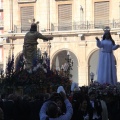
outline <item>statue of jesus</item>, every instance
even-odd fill
[[[25,60],[25,69],[29,72],[31,72],[33,67],[33,61],[36,57],[37,53],[37,43],[38,45],[37,39],[40,38],[38,39],[43,39],[43,41],[53,40],[52,39],[54,38],[51,36],[47,37],[43,35],[37,31],[37,26],[38,22],[36,23],[35,24],[35,19],[34,21],[31,25],[31,27],[29,31],[25,34],[24,41],[23,49],[23,53]]]

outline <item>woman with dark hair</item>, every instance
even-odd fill
[[[100,49],[99,59],[98,64],[97,81],[101,84],[107,84],[116,85],[117,81],[116,70],[115,62],[115,58],[113,54],[113,50],[115,50],[119,48],[119,45],[116,45],[114,41],[111,36],[110,31],[111,30],[104,30],[104,33],[102,41],[101,39],[100,41],[98,37],[96,37],[97,47],[101,48]]]
[[[74,110],[74,115],[72,119],[73,120],[92,120],[92,112],[89,111],[93,109],[90,108],[90,103],[88,97],[89,96],[84,96],[84,94],[81,98],[80,100],[79,98],[78,104],[78,108],[75,112]]]

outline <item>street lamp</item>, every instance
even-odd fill
[[[67,57],[65,59],[66,62],[59,67],[56,68],[57,74],[62,76],[63,77],[68,78],[68,79],[72,77],[72,75],[70,73],[71,69],[72,71],[73,63],[73,59],[72,59],[69,51],[67,51]]]
[[[65,59],[67,63],[66,63],[64,67],[66,72],[66,76],[69,78],[73,76],[70,74],[71,69],[72,71],[73,63],[73,59],[72,59],[69,51],[67,51],[67,57]]]
[[[91,83],[93,83],[94,77],[94,73],[92,72],[91,71],[90,76]]]
[[[1,74],[0,72],[1,76],[0,79],[0,83],[2,83],[4,76],[4,70],[1,70]]]

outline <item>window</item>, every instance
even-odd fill
[[[70,4],[61,4],[63,5],[59,5],[58,8],[58,29],[59,31],[70,30],[72,29],[72,5]]]
[[[95,2],[94,5],[94,14],[95,28],[100,28],[104,26],[109,26],[109,2],[108,1],[105,1],[101,2]]]
[[[24,7],[21,7],[21,31],[24,32],[29,31],[30,30],[31,22],[29,21],[32,21],[34,17],[34,7],[32,6],[28,6]]]
[[[4,11],[0,12],[0,27],[3,27],[3,12]]]
[[[36,0],[18,0],[18,3],[26,3],[24,2],[28,3],[32,2],[36,2]]]

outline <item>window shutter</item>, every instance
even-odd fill
[[[95,2],[94,5],[94,14],[95,28],[100,28],[104,26],[109,26],[109,2],[107,1],[103,1],[105,2]]]
[[[21,7],[21,28],[22,32],[25,32],[30,30],[30,25],[31,27],[30,19],[32,21],[34,17],[34,7],[32,6],[27,6],[25,7]]]
[[[72,5],[70,4],[65,4],[63,5],[64,4],[58,6],[58,29],[59,31],[70,30],[72,29]]]
[[[36,0],[18,0],[18,3],[25,3],[36,2]]]

